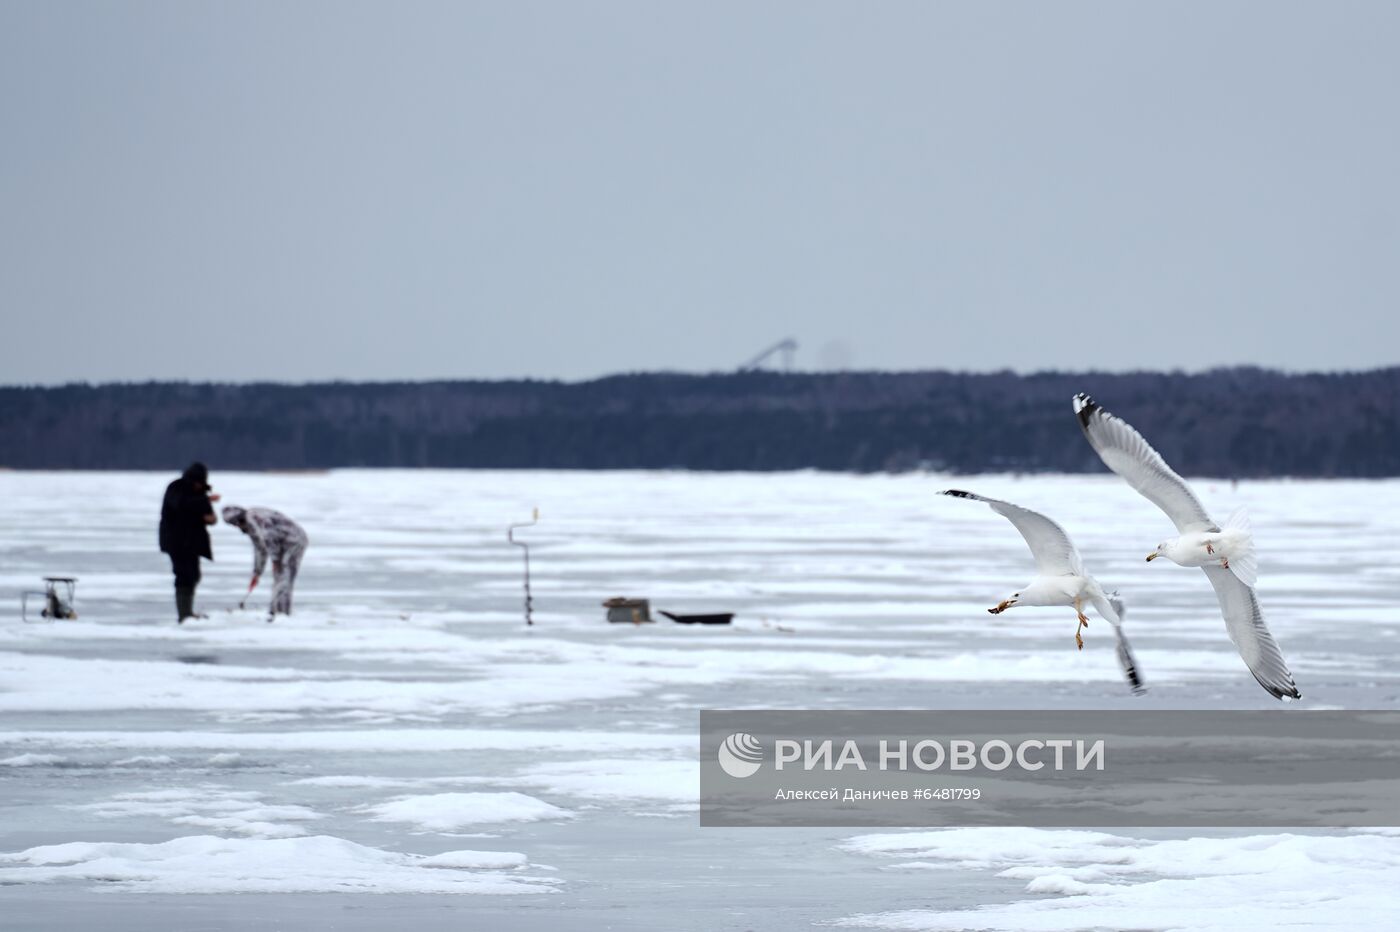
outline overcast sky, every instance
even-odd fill
[[[799,368],[1188,368],[1244,363],[1299,369],[1360,368],[1400,363],[1400,4],[617,2],[52,3],[10,0],[0,9],[0,383],[166,379],[582,378],[628,369],[728,370],[781,337],[797,338]]]

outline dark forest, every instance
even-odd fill
[[[1237,367],[1200,373],[1044,374],[919,372],[798,374],[766,372],[715,375],[629,374],[573,383],[542,381],[449,381],[413,383],[229,384],[152,383],[0,388],[0,468],[173,470],[199,458],[219,469],[318,469],[342,467],[457,467],[480,468],[901,471],[922,468],[960,472],[1098,472],[1104,467],[1080,435],[1070,405],[1074,392],[1085,391],[1139,428],[1172,465],[1185,474],[1224,477],[1379,477],[1400,475],[1400,368],[1340,374],[1293,374]]]

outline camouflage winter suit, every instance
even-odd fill
[[[225,523],[240,529],[250,537],[255,551],[253,574],[260,577],[271,555],[274,577],[272,601],[269,607],[269,614],[291,614],[292,590],[308,540],[306,533],[298,524],[280,512],[265,508],[242,508],[238,506],[227,506],[221,511]]]

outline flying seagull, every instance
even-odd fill
[[[1080,392],[1074,399],[1074,409],[1087,439],[1107,466],[1169,516],[1181,536],[1162,543],[1146,560],[1162,555],[1184,566],[1201,566],[1215,590],[1229,635],[1257,682],[1275,698],[1302,698],[1282,655],[1267,627],[1254,589],[1255,561],[1247,522],[1239,511],[1223,528],[1212,520],[1188,485],[1132,426],[1105,410],[1089,396]]]
[[[1135,694],[1142,694],[1145,690],[1129,645],[1121,629],[1125,608],[1116,593],[1106,594],[1100,584],[1085,572],[1082,559],[1075,546],[1061,526],[1046,516],[1011,503],[960,490],[945,490],[941,494],[983,502],[1010,520],[1028,544],[1035,561],[1037,574],[1030,584],[987,611],[996,615],[1016,605],[1035,606],[1073,606],[1079,619],[1074,638],[1080,650],[1084,647],[1080,630],[1089,623],[1083,609],[1086,602],[1092,604],[1099,614],[1113,626],[1116,639],[1117,657],[1129,684]]]

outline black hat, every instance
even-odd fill
[[[212,488],[208,482],[208,469],[204,463],[196,461],[189,466],[183,473],[183,478],[197,482],[204,485],[208,488]]]

